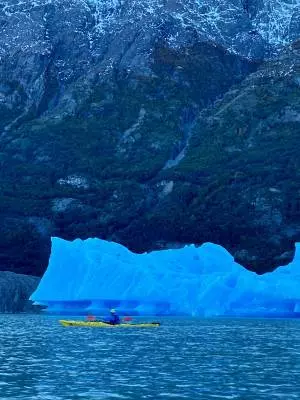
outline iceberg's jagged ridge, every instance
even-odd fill
[[[134,254],[121,245],[99,239],[77,240],[70,242],[57,238],[53,238],[51,256],[48,268],[40,284],[30,299],[47,306],[49,312],[80,314],[93,313],[103,315],[109,307],[117,307],[121,314],[144,315],[186,315],[211,316],[300,316],[300,254],[298,245],[294,261],[286,267],[282,267],[271,273],[259,276],[243,268],[235,262],[230,254],[220,246],[208,243],[198,248],[192,245],[180,249],[159,251],[142,254]]]

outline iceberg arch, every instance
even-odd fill
[[[295,258],[292,263],[264,275],[256,275],[234,262],[233,258],[223,247],[209,243],[204,244],[200,247],[190,245],[180,249],[156,251],[142,254],[134,254],[125,247],[119,244],[98,239],[76,240],[71,242],[58,238],[52,238],[52,249],[49,265],[37,289],[30,298],[37,303],[47,306],[47,312],[62,314],[87,314],[104,315],[110,307],[115,307],[122,315],[174,315],[211,316],[251,316],[300,317],[300,256],[299,245],[297,245]]]

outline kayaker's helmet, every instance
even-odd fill
[[[111,314],[115,314],[116,312],[116,310],[115,309],[111,309],[110,312]]]

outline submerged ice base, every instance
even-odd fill
[[[112,307],[117,308],[121,315],[182,315],[205,316],[288,316],[296,317],[300,316],[300,257],[299,246],[297,246],[294,261],[287,266],[279,268],[274,272],[259,276],[245,269],[234,261],[232,256],[221,246],[207,243],[198,248],[191,244],[181,249],[157,251],[143,254],[134,254],[122,245],[98,239],[76,240],[72,242],[53,237],[49,266],[31,300],[46,306],[49,312],[61,314],[83,314],[92,313],[98,315],[106,314],[108,309]]]

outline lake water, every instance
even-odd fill
[[[0,399],[52,400],[153,399],[215,399],[256,399],[300,399],[300,320],[201,320],[165,319],[161,327],[156,329],[125,329],[62,328],[58,323],[56,318],[44,316],[2,315],[0,319]]]

